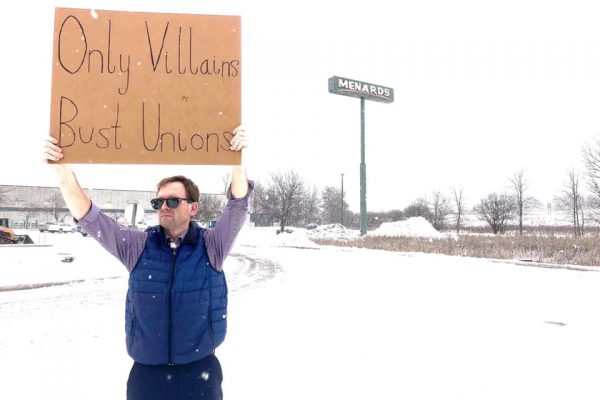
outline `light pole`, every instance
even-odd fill
[[[341,173],[341,225],[344,225],[344,178],[344,173]]]

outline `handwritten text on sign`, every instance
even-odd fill
[[[142,13],[56,8],[55,21],[50,134],[58,139],[65,155],[62,162],[73,163],[222,164],[239,164],[240,153],[228,150],[232,130],[241,123],[241,44],[240,17],[234,16]]]

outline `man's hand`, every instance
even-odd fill
[[[53,137],[49,136],[48,138],[44,139],[43,146],[43,150],[42,157],[44,161],[57,161],[61,160],[64,156],[62,149],[58,145],[58,140]]]
[[[235,128],[233,132],[234,136],[231,141],[230,144],[230,150],[236,151],[240,151],[248,146],[247,140],[244,128],[241,125],[236,128]]]

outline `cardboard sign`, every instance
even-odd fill
[[[228,150],[232,132],[241,122],[241,40],[240,17],[199,15],[126,12],[57,8],[55,14],[50,133],[59,140],[65,156],[61,162],[72,163],[200,164],[240,164],[240,153]]]

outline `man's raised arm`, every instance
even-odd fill
[[[44,142],[43,157],[57,172],[61,192],[67,206],[80,227],[94,238],[107,250],[123,263],[129,271],[133,270],[143,249],[147,234],[142,231],[126,228],[120,225],[114,220],[101,212],[97,206],[92,207],[91,200],[81,187],[72,168],[67,164],[59,164],[52,161],[59,161],[63,156],[62,150],[57,145],[57,141],[53,138],[49,138]]]
[[[57,146],[58,142],[55,138],[49,137],[46,141],[43,151],[43,156],[46,161],[51,164],[57,173],[61,192],[67,206],[75,219],[79,220],[85,216],[89,211],[91,207],[91,200],[81,187],[70,165],[55,163],[52,161],[58,161],[63,158],[62,149]]]
[[[248,191],[248,182],[245,168],[242,165],[232,166],[231,191],[234,198],[241,198],[245,197]],[[234,151],[240,151],[247,146],[247,141],[244,129],[240,126],[233,131],[234,136],[231,142],[230,149]]]
[[[228,200],[226,207],[218,221],[216,227],[205,232],[205,238],[209,259],[213,267],[218,271],[222,270],[223,263],[230,251],[237,235],[241,229],[245,221],[249,208],[249,201],[248,197],[253,189],[254,183],[248,180],[244,166],[241,165],[232,167],[232,174],[230,187],[227,194]],[[232,140],[230,149],[234,151],[240,151],[247,148],[248,142],[243,128],[240,126],[234,130],[234,136]]]

